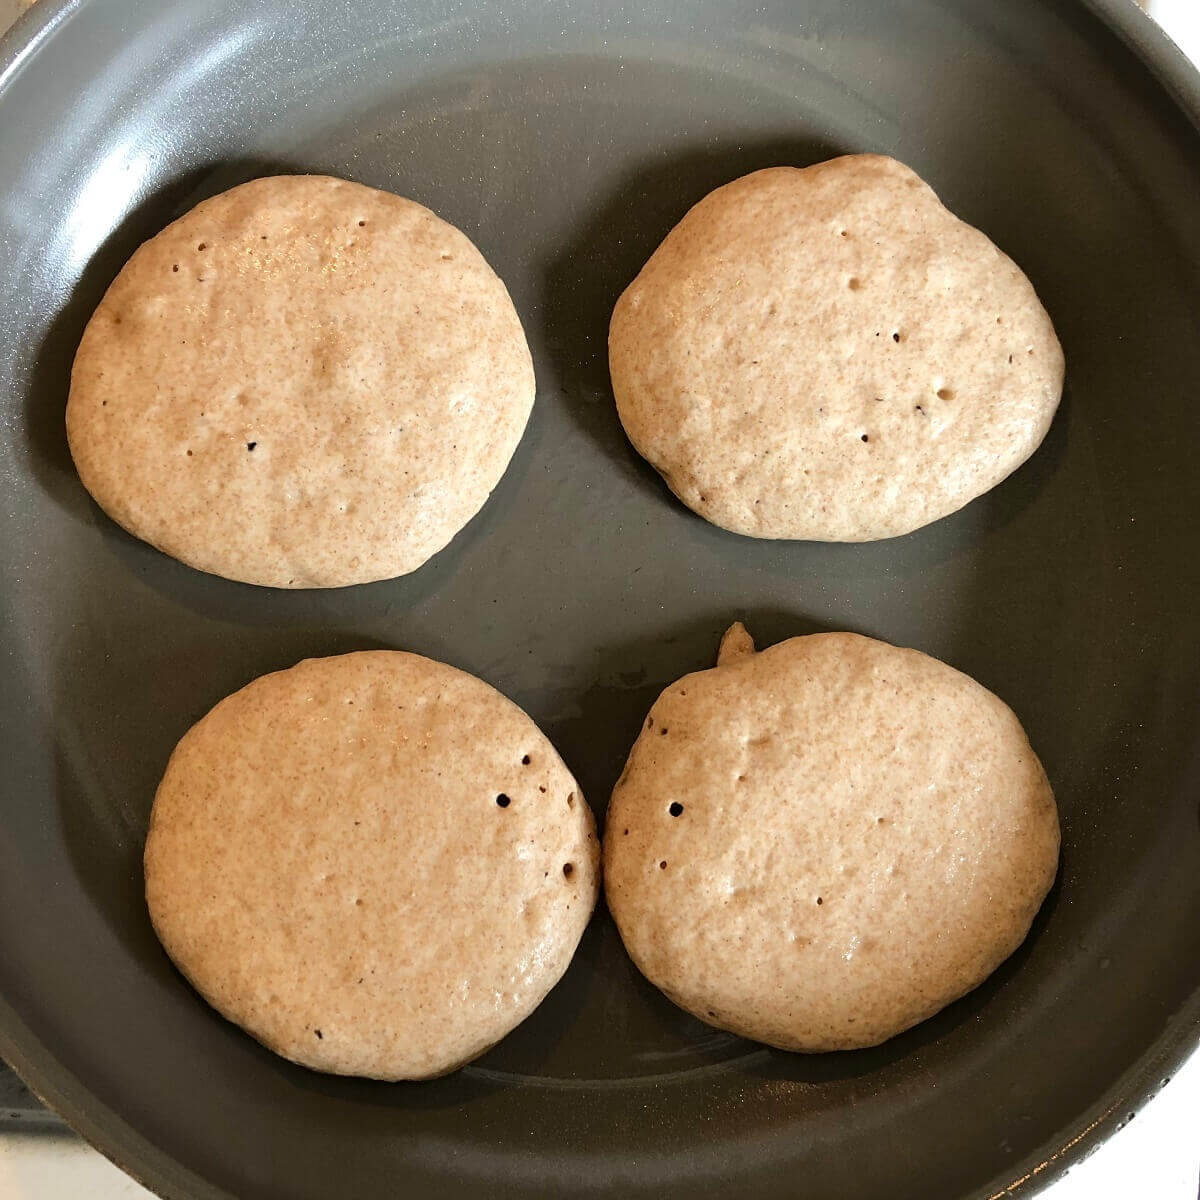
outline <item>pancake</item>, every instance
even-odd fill
[[[985,235],[954,217],[912,170],[887,157],[855,154],[802,169],[782,167],[759,171],[717,189],[694,206],[666,238],[619,300],[612,315],[609,344],[612,385],[621,420],[631,441],[687,506],[722,528],[753,537],[855,542],[901,535],[948,515],[1002,481],[1036,450],[1051,424],[1062,390],[1064,362],[1052,324],[1025,275]]]
[[[787,1050],[816,1052],[876,1045],[929,1017],[982,982],[1022,942],[1056,874],[1059,843],[1057,811],[1048,780],[1016,717],[997,697],[952,667],[919,653],[848,633],[796,637],[758,653],[741,625],[728,633],[717,668],[685,676],[663,692],[651,710],[609,804],[604,845],[605,895],[628,951],[641,972],[677,1004],[713,1026]]]
[[[504,286],[466,236],[413,201],[340,179],[312,176],[260,178],[203,202],[139,248],[111,285],[84,332],[74,365],[67,411],[68,440],[81,480],[103,510],[132,534],[200,570],[251,583],[290,588],[344,586],[413,572],[448,543],[483,505],[513,456],[532,407],[535,380],[523,330]]]
[[[527,715],[484,682],[449,666],[408,653],[379,651],[312,660],[256,680],[217,705],[185,735],[173,753],[155,797],[145,852],[146,899],[156,933],[176,965],[209,1003],[279,1055],[320,1071],[393,1080],[436,1077],[476,1057],[529,1016],[565,971],[596,902],[600,855],[590,811],[567,767]]]

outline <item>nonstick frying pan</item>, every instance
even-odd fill
[[[90,1140],[166,1196],[197,1198],[708,1196],[906,1198],[1027,1196],[1135,1110],[1196,1040],[1200,1020],[1200,85],[1180,54],[1126,0],[655,0],[597,5],[561,0],[274,0],[141,4],[128,0],[43,0],[0,48],[0,581],[0,712],[3,764],[0,834],[0,1052]],[[675,1009],[632,970],[606,914],[599,912],[566,979],[532,1018],[478,1063],[440,1082],[406,1086],[322,1077],[278,1060],[214,1014],[181,981],[154,940],[141,897],[140,851],[153,790],[175,740],[217,700],[255,676],[312,655],[376,646],[411,648],[479,674],[523,705],[552,736],[599,814],[641,720],[662,685],[712,661],[721,630],[741,617],[761,642],[843,627],[923,649],[974,675],[1018,711],[1057,789],[1065,831],[1061,876],[1025,946],[984,986],[934,1019],[874,1051],[806,1057],[774,1053],[710,1030]],[[129,538],[92,505],[71,468],[62,426],[70,363],[86,317],[133,248],[199,199],[258,174],[282,171],[330,171],[417,198],[466,231],[507,281],[530,337],[540,382],[535,415],[513,464],[483,513],[436,559],[408,578],[336,592],[276,593],[200,575]],[[679,505],[624,441],[608,388],[604,334],[613,301],[669,227],[708,189],[752,169],[860,150],[895,153],[1026,269],[1056,322],[1069,362],[1065,402],[1043,447],[1014,477],[958,514],[902,539],[852,546],[747,541],[709,526]]]

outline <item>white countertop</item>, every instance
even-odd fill
[[[1043,1200],[1197,1200],[1200,1195],[1200,1052],[1177,1073],[1167,1086],[1125,1127],[1043,1193]],[[152,1195],[80,1140],[68,1133],[6,1133],[0,1134],[0,1198],[12,1200],[131,1200]],[[1164,26],[1193,61],[1200,62],[1200,0],[1143,0],[1143,4]],[[0,0],[0,31],[7,27],[31,0]]]

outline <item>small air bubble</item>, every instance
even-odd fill
[[[360,219],[357,223],[359,227],[365,227],[366,223],[366,221]]]
[[[892,335],[892,339],[895,343],[899,343],[901,340],[901,335],[899,331],[894,331]]]
[[[570,878],[574,872],[574,863],[568,862],[563,864],[562,871],[565,878]]]
[[[952,399],[954,394],[953,391],[947,388],[940,388],[936,393],[937,398],[944,401]]]
[[[179,267],[177,263],[172,266],[172,271],[177,273],[179,271]]]
[[[255,450],[257,443],[255,440],[246,444],[247,451],[251,452]]]
[[[575,794],[573,791],[568,794],[567,799],[567,804],[569,808],[573,808],[575,803]]]
[[[323,1040],[323,1033],[319,1028],[314,1031],[316,1037]]]
[[[207,243],[202,242],[197,245],[197,250],[201,252],[205,251],[207,248]]]
[[[864,444],[869,442],[869,436],[866,432],[861,435],[861,440]]]
[[[823,899],[819,895],[816,899],[816,904],[819,906],[823,905]]]
[[[496,796],[496,804],[502,808],[506,808],[510,805],[511,801],[510,797],[507,794],[501,793]]]
[[[854,291],[861,290],[862,286],[862,281],[856,277],[851,277],[848,281],[848,288]]]
[[[192,457],[194,452],[190,449],[186,450],[186,454],[188,457]]]
[[[623,836],[628,836],[630,832],[629,828],[625,828],[623,832]]]
[[[668,810],[672,817],[678,817],[684,812],[684,806],[680,803],[676,801],[671,803]]]
[[[529,765],[531,761],[530,755],[524,754],[521,759],[522,765]]]
[[[659,863],[659,868],[665,870],[667,866],[667,861],[662,859]]]
[[[660,731],[660,736],[667,736],[668,732],[668,728],[664,726]]]

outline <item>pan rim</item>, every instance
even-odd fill
[[[237,1200],[235,1194],[215,1185],[158,1148],[115,1110],[92,1094],[34,1033],[4,996],[0,996],[0,1054],[37,1096],[88,1143],[143,1186],[166,1200]],[[1167,1022],[1162,1034],[1135,1063],[1067,1127],[1031,1155],[960,1200],[1018,1200],[1032,1196],[1098,1148],[1123,1124],[1124,1116],[1146,1104],[1193,1054],[1200,1054],[1200,988]],[[1200,136],[1200,71],[1169,36],[1139,5],[1127,0],[1074,0],[1076,8],[1094,17],[1120,41]],[[23,14],[0,39],[0,106],[9,88],[53,35],[86,5],[100,0],[42,0]]]

